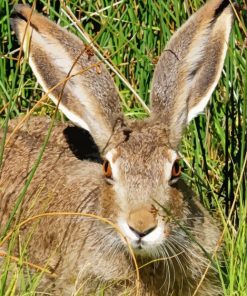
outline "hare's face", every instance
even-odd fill
[[[133,130],[128,139],[116,147],[112,149],[106,154],[106,158],[111,166],[112,174],[108,182],[114,193],[115,202],[118,206],[118,211],[115,218],[124,235],[128,238],[131,243],[133,248],[142,253],[146,252],[150,253],[164,242],[172,231],[171,226],[174,221],[170,223],[166,221],[167,213],[159,206],[162,205],[172,215],[178,219],[183,217],[183,196],[174,186],[176,181],[171,174],[174,169],[174,164],[178,156],[175,150],[169,147],[169,143],[166,138],[164,129],[153,128],[144,124],[143,127]]]

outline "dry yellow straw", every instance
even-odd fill
[[[139,287],[140,277],[138,264],[132,248],[130,244],[127,239],[118,227],[112,222],[107,219],[94,214],[86,213],[64,212],[51,212],[49,213],[44,213],[30,217],[27,219],[18,224],[15,228],[9,231],[8,233],[0,243],[0,247],[10,238],[14,231],[26,224],[33,221],[34,220],[45,217],[64,216],[76,216],[94,218],[108,224],[117,231],[118,234],[123,238],[127,245],[132,258],[134,263],[136,274],[136,295],[139,295]],[[45,270],[45,269],[31,263],[26,263],[29,265],[43,271],[50,273],[49,271]],[[13,256],[10,256],[10,260],[11,258]]]

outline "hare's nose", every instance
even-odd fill
[[[147,235],[153,231],[157,226],[157,219],[156,214],[149,209],[147,208],[139,208],[141,209],[137,209],[130,212],[127,223],[131,231],[133,231],[137,236],[141,238]]]
[[[134,232],[137,236],[141,238],[147,235],[153,231],[156,227],[156,226],[146,230],[144,232],[140,232],[137,230],[130,226],[129,225],[130,230]]]

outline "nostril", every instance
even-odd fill
[[[147,235],[153,231],[156,227],[156,226],[150,228],[146,230],[141,232],[132,227],[133,226],[128,225],[131,231],[132,231],[141,238]]]

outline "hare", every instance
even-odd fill
[[[26,219],[44,213],[50,213],[16,228],[18,236],[18,247],[14,251],[17,257],[23,249],[25,260],[45,269],[36,292],[46,292],[55,295],[93,295],[102,291],[107,295],[162,295],[185,296],[195,295],[202,296],[222,295],[221,285],[215,268],[210,259],[214,252],[220,235],[219,227],[181,178],[177,151],[184,129],[188,123],[204,109],[220,77],[228,45],[228,41],[234,17],[232,8],[228,1],[210,0],[184,23],[173,36],[163,52],[155,68],[150,100],[151,104],[151,113],[149,118],[142,120],[128,120],[121,111],[119,95],[112,78],[103,64],[78,38],[39,14],[26,5],[17,5],[11,20],[13,29],[29,56],[29,63],[39,83],[61,110],[75,125],[65,123],[56,123],[40,163],[15,216],[12,213],[46,136],[51,121],[46,117],[32,117],[11,139],[6,148],[1,176],[0,229],[2,234],[9,222],[11,229]],[[16,126],[18,119],[10,121],[9,132]],[[9,248],[6,239],[0,246],[1,250]],[[95,216],[102,217],[108,221],[102,221]],[[83,154],[85,146],[90,148]],[[29,272],[36,269],[29,266]],[[90,214],[84,216],[79,213]]]

